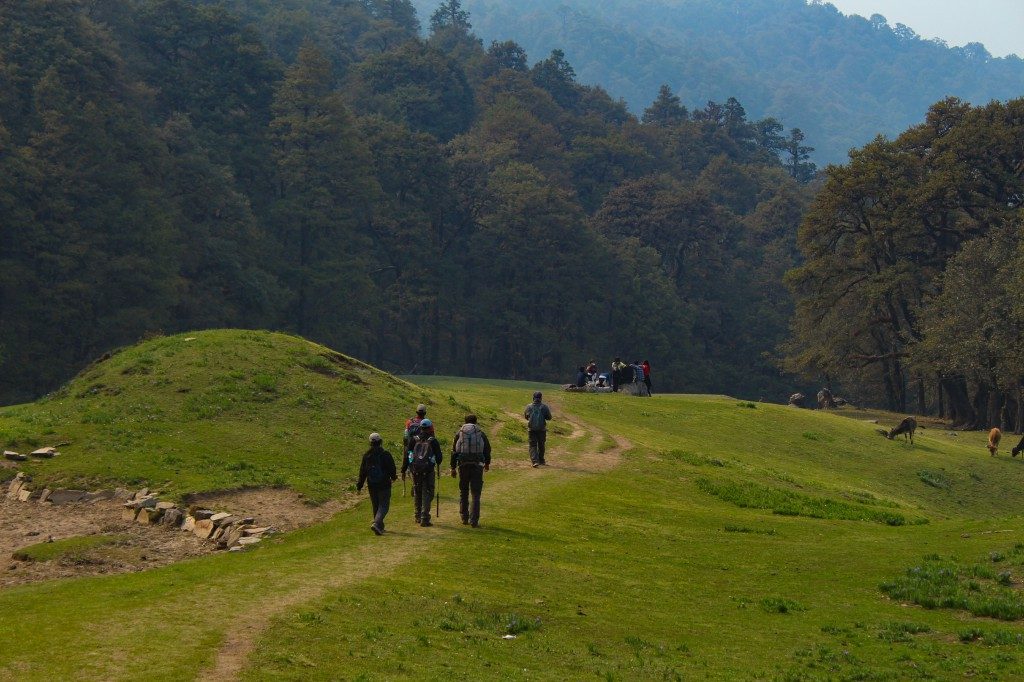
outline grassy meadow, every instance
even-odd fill
[[[442,513],[432,529],[417,528],[399,485],[383,539],[370,534],[368,503],[240,554],[222,554],[140,573],[39,584],[0,591],[0,642],[0,678],[330,680],[450,679],[765,680],[1014,679],[1024,677],[1024,520],[1024,461],[987,454],[983,435],[921,430],[914,447],[882,438],[862,413],[827,414],[715,396],[655,395],[655,399],[547,392],[555,415],[547,468],[529,469],[521,412],[535,384],[419,377],[415,386],[293,337],[251,332],[211,332],[155,340],[115,355],[42,402],[0,410],[0,438],[8,447],[70,440],[57,459],[30,464],[36,478],[83,483],[143,482],[175,494],[253,485],[286,485],[320,501],[351,487],[367,431],[379,430],[392,442],[417,401],[429,402],[441,436],[451,436],[463,411],[473,409],[491,434],[497,462],[486,480],[480,529],[459,524],[452,478],[441,480]]]

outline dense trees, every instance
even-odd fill
[[[52,388],[96,355],[149,333],[228,325],[270,327],[301,333],[394,370],[547,379],[566,378],[580,361],[635,353],[653,361],[660,386],[725,391],[756,397],[786,393],[765,354],[782,339],[791,303],[777,282],[795,262],[795,230],[809,193],[787,160],[780,122],[751,120],[736,98],[689,112],[667,86],[640,121],[602,88],[581,85],[566,55],[556,50],[531,65],[524,48],[511,41],[482,46],[460,1],[431,6],[429,38],[419,37],[419,21],[407,0],[114,0],[101,6],[69,0],[29,0],[0,6],[0,400],[24,399]]]
[[[893,409],[937,410],[966,426],[999,425],[1004,410],[1016,413],[1024,367],[1017,363],[1020,313],[1018,251],[1024,184],[1019,152],[1024,146],[1024,99],[974,108],[951,98],[933,106],[924,122],[891,141],[880,138],[852,154],[848,166],[828,168],[825,182],[800,228],[799,243],[807,261],[789,274],[789,282],[797,296],[797,313],[788,356],[789,368],[839,379],[868,399],[881,398]]]
[[[542,55],[559,48],[574,67],[579,81],[599,84],[628,101],[633,111],[642,112],[662,83],[669,83],[689,109],[700,108],[708,97],[721,101],[737,95],[754,118],[771,116],[799,126],[817,149],[815,161],[843,163],[850,148],[862,146],[879,133],[894,136],[920,119],[932,103],[951,94],[976,104],[1020,96],[1024,62],[1016,56],[995,59],[978,43],[954,49],[937,40],[924,40],[903,24],[890,24],[882,15],[845,17],[829,2],[799,0],[579,0],[464,0],[462,4],[472,13],[477,32],[487,41],[514,39],[531,54]],[[433,9],[436,0],[414,0],[420,10]]]

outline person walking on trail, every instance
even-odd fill
[[[373,532],[381,536],[384,532],[384,520],[389,510],[390,504],[392,483],[398,479],[394,458],[390,452],[383,449],[381,435],[373,432],[369,437],[370,447],[362,459],[356,491],[360,492],[365,484],[367,485],[373,513],[374,520],[370,527]]]
[[[414,436],[415,442],[412,450],[404,460],[401,472],[403,481],[407,474],[411,474],[413,481],[413,498],[416,522],[423,527],[431,526],[431,506],[436,490],[435,481],[443,460],[443,454],[439,443],[433,435],[433,423],[428,419],[423,419],[419,425],[419,433]]]
[[[644,360],[642,364],[643,372],[644,374],[643,381],[646,387],[648,397],[652,396],[651,372],[651,368],[650,364],[648,360]]]
[[[414,443],[410,443],[418,431],[421,423],[426,417],[427,407],[423,404],[419,404],[416,411],[416,416],[407,420],[405,425],[404,440],[407,450],[411,450]]]
[[[539,466],[545,466],[546,423],[552,419],[551,410],[542,401],[542,393],[539,391],[534,393],[533,402],[524,409],[524,416],[528,421],[529,437],[529,448],[532,465],[535,468]]]
[[[460,494],[460,512],[463,525],[468,524],[475,528],[479,526],[480,510],[480,501],[483,485],[483,473],[489,470],[491,459],[491,446],[486,434],[477,424],[477,415],[470,414],[465,417],[465,423],[456,434],[453,445],[451,464],[451,477],[455,477],[458,470]]]

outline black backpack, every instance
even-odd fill
[[[370,462],[367,473],[367,481],[371,484],[376,485],[385,482],[387,478],[383,465],[383,451],[378,451]]]
[[[416,443],[410,457],[410,468],[414,476],[422,475],[427,473],[431,473],[435,465],[434,455],[432,445],[432,439],[426,438]]]

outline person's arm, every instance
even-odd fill
[[[432,448],[434,452],[435,456],[436,466],[441,467],[443,460],[443,452],[439,442],[435,437],[432,442]]]
[[[409,459],[406,453],[403,451],[401,471],[401,475],[404,479],[406,473],[409,466]]]
[[[357,485],[357,491],[361,491],[366,481],[367,475],[367,467],[366,458],[364,457],[361,462]]]
[[[550,421],[552,418],[552,414],[548,406],[544,404],[543,408],[545,421]]]
[[[524,410],[524,417],[528,420],[529,420],[532,409],[532,404],[527,406]]]
[[[488,469],[491,462],[491,445],[488,438],[486,433],[482,433],[484,444],[483,462],[486,471]]]

